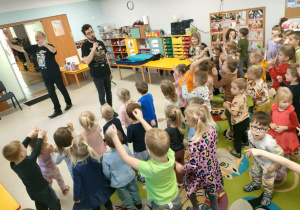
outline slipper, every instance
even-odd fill
[[[66,195],[69,191],[70,187],[67,185],[66,185],[64,190],[62,190],[63,195]]]

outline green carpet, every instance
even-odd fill
[[[300,208],[297,200],[300,194],[299,175],[288,169],[288,176],[281,181],[276,181],[273,195],[272,204],[267,208],[263,208],[256,204],[259,196],[263,193],[263,187],[259,190],[247,193],[243,190],[243,186],[250,183],[251,179],[249,174],[249,170],[253,160],[252,156],[249,160],[244,156],[239,160],[228,153],[233,146],[232,142],[223,137],[223,133],[228,127],[227,119],[222,121],[217,121],[220,130],[218,136],[218,148],[217,152],[218,156],[218,160],[222,171],[224,182],[224,191],[220,191],[218,194],[219,204],[219,210],[223,210],[227,209],[234,210],[271,209],[269,210],[296,210]],[[201,190],[197,192],[199,207],[201,209],[206,209],[210,202],[203,195]],[[192,206],[189,200],[186,199],[184,189],[180,188],[183,206],[184,210],[188,207]],[[146,199],[146,193],[145,186],[138,183],[140,191],[141,198]],[[110,198],[115,205],[120,205],[120,202],[117,193],[116,193]],[[213,101],[216,104],[223,104],[223,99],[219,96],[214,96]],[[151,204],[144,199],[142,203],[146,205],[145,209]],[[248,100],[248,105],[252,106],[252,99],[247,96]],[[299,160],[295,161],[300,164]],[[271,103],[273,103],[273,99],[271,99]],[[243,151],[248,148],[243,148]]]

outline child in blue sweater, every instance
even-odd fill
[[[119,197],[125,208],[129,210],[134,210],[135,206],[139,209],[143,208],[142,207],[142,202],[139,194],[139,190],[135,178],[135,173],[132,168],[123,161],[116,150],[113,142],[111,138],[106,134],[105,135],[106,144],[112,149],[103,155],[103,159],[103,163],[102,163],[104,175],[111,181],[111,187],[116,188]],[[124,143],[123,145],[124,148],[128,154],[128,155],[132,156],[132,155],[128,147]],[[118,138],[122,143],[122,134],[120,131],[117,132]]]

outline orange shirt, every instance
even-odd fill
[[[268,63],[266,61],[262,61],[264,62],[261,62],[260,66],[262,66],[264,70],[264,72],[260,78],[261,79],[265,82],[266,82],[266,75]],[[243,77],[247,79],[248,78],[246,74],[245,76]]]
[[[195,70],[191,75],[190,70],[188,70],[178,83],[180,86],[181,88],[182,86],[182,80],[186,78],[186,81],[188,92],[192,92],[195,88],[194,87],[193,79],[195,72]]]

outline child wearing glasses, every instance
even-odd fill
[[[252,178],[253,182],[243,187],[246,192],[251,192],[255,190],[259,190],[261,183],[264,189],[263,197],[261,201],[261,205],[265,206],[269,206],[271,202],[272,198],[272,194],[274,189],[274,182],[276,177],[277,171],[276,171],[279,165],[265,158],[258,156],[254,158],[250,171],[250,174]],[[283,156],[284,152],[273,137],[268,134],[269,129],[269,125],[271,121],[271,116],[262,111],[257,111],[252,116],[252,121],[250,124],[250,129],[248,133],[249,144],[250,142],[249,148],[255,148],[264,150],[274,154]],[[251,155],[251,151],[247,150],[246,156],[248,159]]]

